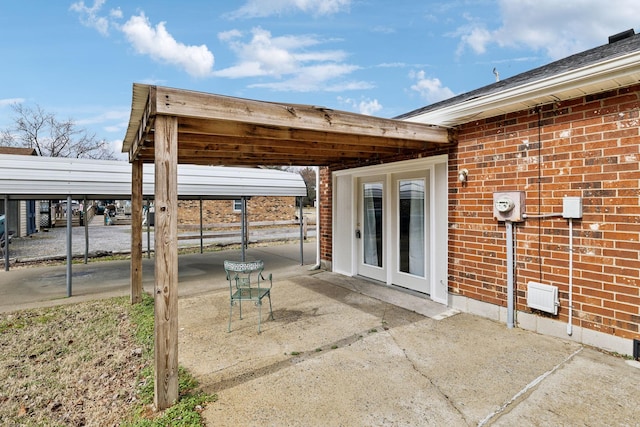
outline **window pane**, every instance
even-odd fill
[[[382,267],[383,259],[382,246],[383,248],[382,223],[383,188],[382,183],[365,183],[363,187],[363,212],[363,245],[364,263],[373,266]]]
[[[424,277],[425,273],[424,263],[425,245],[425,181],[421,179],[416,179],[412,180],[399,180],[399,187],[399,269],[400,271],[422,277]]]

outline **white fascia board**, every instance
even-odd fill
[[[495,114],[483,115],[485,117],[517,111],[540,104],[540,102],[531,103],[542,98],[550,98],[556,101],[561,101],[576,96],[571,95],[564,99],[561,94],[579,90],[606,82],[613,82],[617,79],[636,73],[640,73],[640,52],[634,52],[629,54],[549,77],[491,94],[472,99],[406,119],[410,121],[450,127],[465,123],[486,112],[494,110],[499,111]],[[601,85],[603,90],[610,90],[615,85]]]

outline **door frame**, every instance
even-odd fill
[[[356,225],[355,234],[356,242],[357,274],[379,281],[386,282],[387,278],[387,269],[389,268],[388,255],[388,246],[386,243],[388,236],[387,230],[388,224],[387,201],[389,188],[388,187],[386,175],[372,175],[370,176],[360,177],[356,178],[356,193],[357,201],[355,205],[356,217]],[[365,228],[365,210],[363,204],[363,188],[365,184],[375,184],[378,183],[382,184],[382,237],[381,253],[377,255],[382,261],[382,266],[372,266],[364,262],[364,246],[366,237]]]
[[[390,222],[393,224],[394,230],[393,236],[390,236],[393,240],[389,243],[392,249],[391,252],[395,256],[388,258],[391,263],[389,266],[391,279],[390,280],[392,284],[427,294],[431,292],[430,285],[430,278],[429,271],[431,266],[429,261],[431,249],[431,229],[430,225],[431,221],[431,212],[430,208],[431,202],[431,174],[429,170],[421,169],[405,172],[395,173],[391,174],[391,179],[392,185],[390,197],[390,206],[393,210],[390,214]],[[423,261],[424,273],[423,277],[400,271],[400,255],[399,242],[400,234],[399,207],[400,196],[399,182],[407,180],[424,180],[425,184],[424,193],[425,198],[423,209],[424,238],[425,246],[423,250]]]
[[[448,299],[448,274],[448,155],[440,155],[431,157],[332,172],[332,262],[331,267],[332,271],[349,276],[359,275],[358,242],[355,235],[356,226],[358,222],[358,201],[359,195],[358,184],[361,179],[384,175],[387,193],[393,184],[393,177],[414,171],[426,170],[429,174],[429,220],[427,225],[429,229],[428,251],[430,255],[427,261],[428,296],[433,300],[447,305]],[[394,248],[388,245],[396,239],[396,220],[387,219],[385,226],[387,259]],[[393,285],[392,269],[387,268],[383,284]],[[390,205],[392,198],[387,196],[385,200],[385,208],[387,212],[393,212],[394,207]]]

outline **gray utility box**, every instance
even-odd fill
[[[520,222],[524,220],[523,216],[525,212],[525,191],[510,191],[506,192],[493,192],[493,215],[496,220],[503,221]]]

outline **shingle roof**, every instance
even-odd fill
[[[405,119],[465,102],[480,97],[493,94],[570,71],[618,57],[631,52],[640,51],[640,33],[627,38],[579,53],[570,56],[543,66],[491,84],[406,113],[394,118],[397,119]]]

